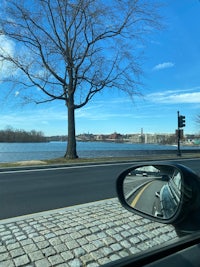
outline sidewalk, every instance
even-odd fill
[[[3,220],[0,221],[0,267],[12,267],[25,266],[44,267],[48,266],[71,267],[78,267],[82,266],[95,267],[142,251],[177,237],[175,232],[172,226],[156,223],[133,214],[123,209],[115,197],[114,199],[105,200],[81,205],[45,212]]]

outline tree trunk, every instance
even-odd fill
[[[77,152],[76,149],[76,145],[75,128],[75,113],[73,97],[71,95],[71,102],[69,98],[68,109],[68,140],[67,149],[66,153],[64,157],[69,159],[73,159],[78,158]]]

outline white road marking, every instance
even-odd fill
[[[134,161],[119,163],[121,162],[102,164],[87,165],[73,166],[56,167],[46,168],[40,168],[39,165],[37,169],[16,170],[4,171],[0,172],[0,176],[1,174],[20,173],[34,172],[51,171],[63,170],[72,169],[91,168],[98,167],[103,167],[119,165],[135,165],[148,164],[152,161],[151,160],[147,161],[142,161]],[[160,160],[154,160],[153,158],[152,162],[154,162],[156,161],[156,163],[167,161],[173,162],[174,161],[192,161],[199,160],[199,158],[188,159],[188,158],[186,159],[169,159],[163,160],[165,159]],[[30,165],[29,167],[31,167]]]

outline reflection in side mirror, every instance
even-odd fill
[[[124,198],[128,206],[133,209],[154,217],[166,220],[172,218],[176,213],[180,205],[181,200],[182,175],[180,170],[173,166],[165,165],[150,165],[148,166],[142,166],[134,168],[124,177],[122,186]]]

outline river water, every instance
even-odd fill
[[[173,150],[175,152],[178,148],[175,146],[167,145],[145,144],[118,143],[111,142],[77,142],[77,150],[79,157],[89,158],[108,157],[131,157],[135,155],[140,155],[156,153],[161,153],[165,151]],[[0,143],[0,162],[11,162],[27,160],[42,160],[62,157],[65,153],[67,144],[66,142],[51,142],[47,143]],[[186,150],[191,149],[191,147],[187,147],[182,146],[181,149]],[[192,146],[192,149],[199,150],[200,147],[196,147]]]

